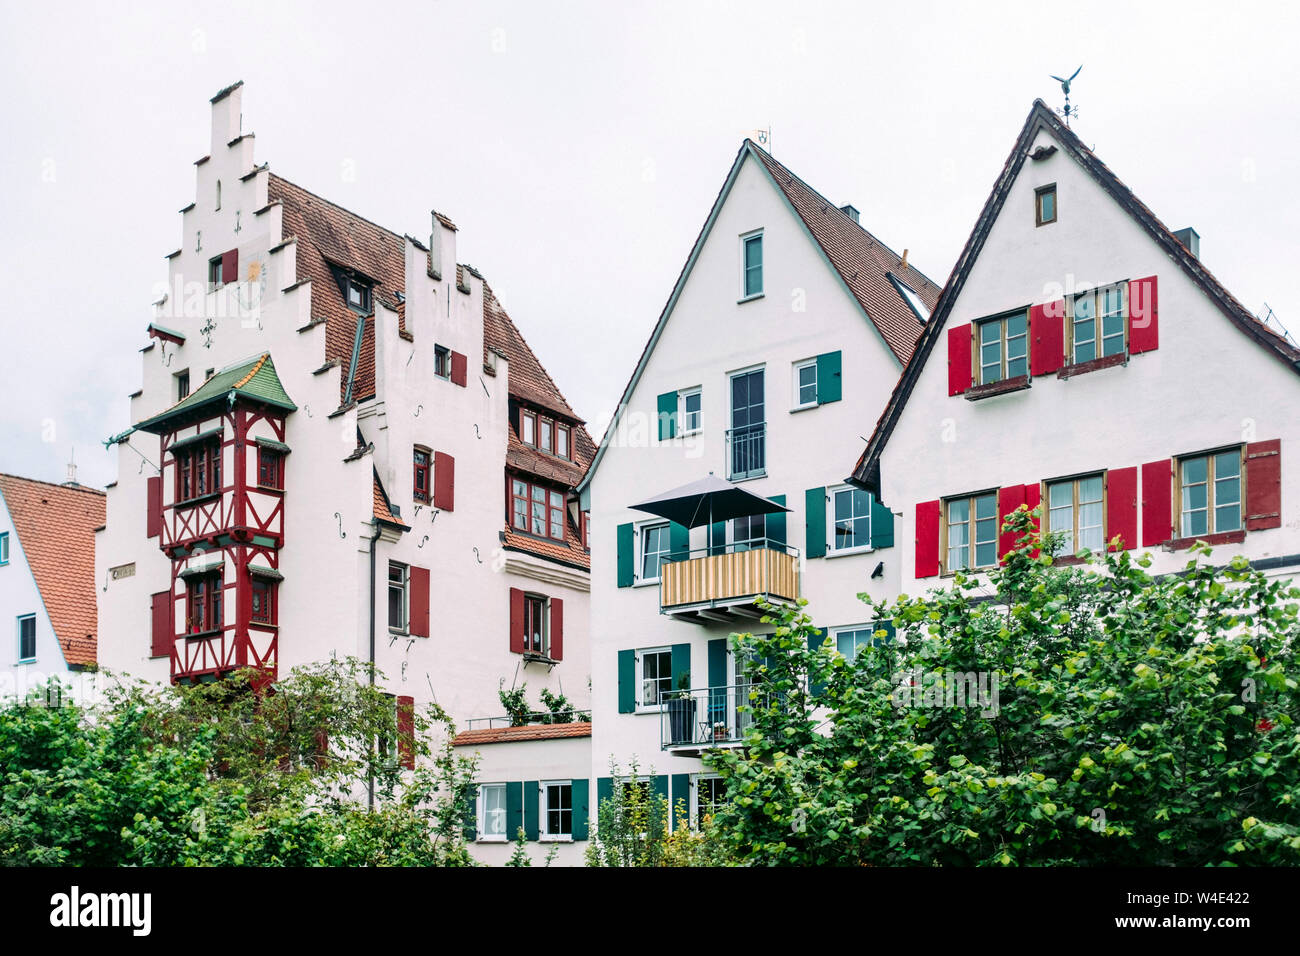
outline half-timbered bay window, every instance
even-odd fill
[[[187,633],[196,634],[219,630],[223,627],[223,598],[222,575],[220,569],[187,576],[186,581],[187,592],[186,599]]]
[[[1128,318],[1125,294],[1127,282],[1109,286],[1078,294],[1068,299],[1071,361],[1077,364],[1125,353]]]
[[[1027,313],[1022,310],[1002,316],[977,322],[975,330],[977,342],[977,384],[987,384],[1026,375],[1028,371],[1028,350]]]
[[[997,558],[998,520],[996,491],[972,496],[950,499],[946,503],[947,548],[944,568],[946,572],[995,566]]]
[[[408,624],[408,569],[406,565],[398,562],[390,562],[388,573],[388,621],[390,630],[406,632]]]
[[[265,489],[278,490],[284,490],[284,452],[276,448],[265,445],[259,445],[257,450],[258,460],[258,486]]]
[[[220,491],[222,487],[222,451],[220,435],[198,441],[189,442],[172,450],[176,466],[176,483],[175,500],[181,503]]]
[[[1233,448],[1224,451],[1180,458],[1178,462],[1177,476],[1180,490],[1179,536],[1186,537],[1242,530],[1241,448]]]
[[[563,493],[516,478],[511,478],[511,525],[517,530],[537,536],[563,541],[565,534],[564,497]]]
[[[426,503],[430,502],[430,491],[431,487],[430,474],[430,451],[417,445],[413,453],[413,496],[414,500]]]
[[[1063,554],[1071,555],[1085,549],[1091,552],[1103,552],[1106,542],[1104,523],[1103,478],[1101,474],[1049,483],[1047,489],[1049,522],[1048,531],[1064,533]]]
[[[275,626],[278,622],[278,581],[271,577],[254,574],[251,579],[250,585],[251,595],[251,622]]]

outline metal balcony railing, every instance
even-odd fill
[[[725,432],[728,478],[733,481],[765,475],[766,423],[762,422],[730,429]]]
[[[757,685],[745,683],[733,685],[666,692],[660,704],[661,749],[697,751],[714,747],[734,746],[742,740],[752,720],[750,710],[755,705],[750,696]]]
[[[674,552],[660,570],[660,611],[671,614],[699,611],[703,609],[739,611],[760,597],[772,600],[795,601],[799,596],[799,557],[796,549],[782,542],[764,538],[724,545],[715,545],[687,552]],[[759,616],[755,607],[751,616]]]

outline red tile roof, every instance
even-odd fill
[[[535,740],[591,737],[592,724],[588,722],[564,724],[549,724],[464,731],[452,739],[453,746],[467,746]]]
[[[914,291],[931,311],[935,306],[942,288],[910,265],[904,266],[899,256],[841,209],[816,191],[760,147],[751,143],[754,153],[767,168],[814,238],[873,322],[888,345],[903,365],[907,363],[924,326],[890,280],[890,273]]]
[[[375,519],[404,528],[410,527],[392,513],[388,498],[376,471],[373,476],[373,515]]]
[[[16,533],[68,665],[95,664],[97,647],[97,600],[95,582],[95,529],[105,524],[105,493],[90,488],[65,486],[0,474],[0,492],[11,515]]]

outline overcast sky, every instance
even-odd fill
[[[459,224],[458,257],[480,268],[578,413],[595,423],[608,419],[745,134],[771,125],[774,155],[830,199],[859,207],[864,225],[941,284],[945,279],[1035,97],[1060,107],[1060,87],[1047,77],[1084,65],[1072,97],[1082,110],[1074,128],[1170,228],[1197,227],[1204,262],[1249,309],[1259,313],[1266,303],[1300,336],[1300,237],[1296,5],[1114,4],[523,3],[137,4],[35,4],[1,0],[0,272],[3,320],[0,470],[60,482],[73,447],[82,483],[101,485],[115,478],[114,457],[99,442],[129,425],[126,395],[137,388],[150,301],[180,236],[179,209],[194,199],[194,160],[208,152],[209,98],[227,84],[244,79],[244,130],[256,132],[256,156],[274,171],[398,232],[427,237],[431,207]],[[879,410],[863,410],[864,434]]]

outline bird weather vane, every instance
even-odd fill
[[[1070,103],[1070,90],[1071,84],[1079,74],[1082,68],[1082,64],[1068,79],[1053,75],[1050,77],[1059,82],[1065,97],[1065,101],[1064,108],[1061,112],[1068,128],[1072,116],[1077,118],[1078,114],[1078,106],[1072,107]]]

